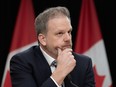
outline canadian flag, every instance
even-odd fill
[[[9,63],[12,56],[16,53],[22,51],[26,49],[32,45],[33,45],[37,44],[36,35],[34,27],[34,12],[32,4],[32,1],[30,0],[21,0],[19,11],[17,17],[16,24],[14,30],[14,32],[11,44],[10,51],[8,55],[5,68],[3,77],[1,87],[12,87],[11,82],[9,67]]]
[[[96,83],[96,87],[112,87],[112,82],[110,74],[110,71],[107,59],[106,50],[105,52],[105,47],[101,32],[100,31],[100,26],[98,22],[97,14],[96,13],[94,4],[93,0],[82,0],[82,5],[80,14],[80,18],[78,28],[77,37],[75,43],[76,41],[74,49],[75,52],[83,54],[88,56],[92,58],[93,63],[93,67],[95,76]]]

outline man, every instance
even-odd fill
[[[58,6],[59,7],[54,7],[47,9],[38,15],[35,20],[35,26],[37,34],[37,38],[38,40],[39,46],[33,46],[31,47],[27,50],[17,54],[13,56],[10,62],[10,70],[12,82],[12,86],[15,87],[61,87],[95,87],[94,75],[92,67],[92,63],[91,58],[88,57],[83,55],[74,53],[72,49],[71,33],[72,29],[70,17],[70,14],[67,8]],[[53,66],[53,61],[56,61],[56,67]]]

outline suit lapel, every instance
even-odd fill
[[[47,61],[43,55],[39,47],[40,46],[37,47],[35,52],[36,52],[37,59],[38,65],[37,63],[38,66],[37,67],[39,71],[40,72],[38,72],[40,76],[39,79],[41,76],[41,80],[44,81],[46,81],[44,80],[49,78],[51,74],[51,70]]]

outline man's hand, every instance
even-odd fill
[[[72,49],[68,48],[62,51],[62,50],[58,48],[58,52],[57,65],[58,63],[57,68],[57,69],[62,71],[60,72],[65,75],[63,76],[66,76],[72,71],[76,64],[76,62],[73,55],[72,54]]]
[[[75,60],[73,55],[72,54],[72,49],[69,48],[62,50],[59,48],[58,47],[58,52],[57,63],[57,67],[55,71],[53,72],[52,76],[59,85],[62,84],[62,83],[64,79],[74,68],[76,64],[76,60]]]

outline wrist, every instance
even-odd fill
[[[63,83],[64,79],[66,76],[67,75],[63,74],[62,73],[55,70],[52,74],[51,77],[56,81],[58,85],[61,85]]]

